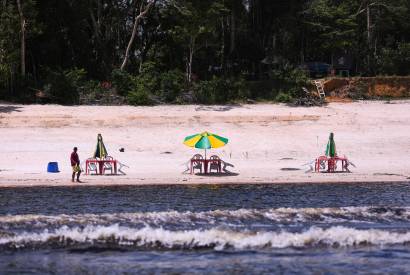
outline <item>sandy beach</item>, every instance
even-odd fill
[[[167,106],[145,107],[76,106],[72,107],[53,105],[22,105],[0,104],[0,141],[1,145],[0,172],[0,187],[43,185],[47,186],[74,185],[70,180],[71,171],[69,156],[74,146],[78,147],[81,161],[91,157],[95,148],[97,135],[101,132],[109,154],[130,168],[122,168],[126,175],[116,176],[82,176],[83,185],[162,184],[191,184],[321,182],[381,182],[410,181],[410,100],[389,102],[377,101],[366,101],[350,103],[331,103],[324,107],[298,108],[281,105],[262,104],[230,106]],[[231,175],[211,176],[184,174],[186,163],[193,154],[202,152],[182,145],[184,137],[206,130],[229,138],[229,145],[207,153],[217,155],[235,167],[230,167]],[[303,166],[324,152],[330,131],[334,131],[338,154],[347,156],[357,167],[350,167],[353,173],[305,173],[309,166]],[[59,162],[60,173],[47,173],[47,163],[53,161]]]

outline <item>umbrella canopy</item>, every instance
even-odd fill
[[[98,158],[102,159],[106,157],[108,154],[105,146],[103,142],[103,140],[101,134],[98,134],[97,140],[97,144],[96,149],[94,154],[94,158]]]
[[[225,146],[228,142],[228,139],[211,133],[205,132],[202,133],[193,135],[192,135],[185,138],[184,143],[186,145],[190,147],[192,147],[200,149],[206,149],[217,148]]]
[[[326,156],[335,157],[337,155],[336,150],[336,146],[334,140],[334,134],[332,133],[330,133],[329,140],[326,149]]]
[[[206,149],[217,148],[223,147],[224,146],[228,143],[228,139],[208,132],[204,132],[202,133],[189,136],[184,139],[184,144],[190,147],[192,147],[200,149],[205,149],[205,155],[206,153]]]

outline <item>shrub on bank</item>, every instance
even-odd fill
[[[85,80],[86,73],[84,69],[76,69],[78,68],[70,70],[52,70],[48,69],[45,83],[43,89],[45,94],[49,97],[52,102],[65,105],[79,104],[79,96],[80,90]]]
[[[201,81],[194,86],[194,93],[197,103],[206,104],[222,104],[231,102],[235,100],[242,100],[248,98],[249,94],[248,90],[243,79],[227,78],[217,77],[215,76],[210,80]]]
[[[132,105],[143,105],[141,106],[153,105],[154,102],[153,101],[147,91],[143,86],[139,85],[137,85],[134,90],[130,91],[127,96],[127,102]]]

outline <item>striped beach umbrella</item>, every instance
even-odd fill
[[[190,147],[201,149],[205,149],[205,159],[206,157],[206,150],[208,149],[215,148],[219,148],[224,146],[228,143],[228,139],[208,132],[203,132],[203,133],[187,136],[184,140],[184,144]]]
[[[105,146],[103,142],[103,139],[101,134],[98,134],[97,140],[97,144],[96,149],[94,154],[94,158],[98,158],[101,159],[105,158],[108,154]]]

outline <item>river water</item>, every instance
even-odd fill
[[[195,185],[96,187],[54,187],[8,188],[0,189],[0,273],[37,274],[113,274],[120,273],[157,274],[173,273],[250,274],[280,273],[319,274],[363,274],[410,273],[410,183],[375,184],[291,184],[269,185]]]

